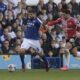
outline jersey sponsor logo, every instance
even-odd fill
[[[34,23],[27,23],[27,26],[30,27],[34,26]]]

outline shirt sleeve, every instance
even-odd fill
[[[37,20],[37,26],[40,27],[43,23],[38,17]]]
[[[62,19],[60,18],[58,19],[54,21],[55,20],[48,22],[48,24],[46,25],[50,26],[57,25],[55,24],[61,23]]]

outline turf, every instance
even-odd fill
[[[53,70],[48,71],[50,72],[46,72],[43,70],[28,70],[25,72],[20,71],[22,70],[18,70],[14,72],[11,72],[13,73],[6,71],[8,70],[0,70],[0,80],[80,80],[80,70],[73,70],[67,71]]]

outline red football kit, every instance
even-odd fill
[[[67,34],[67,38],[69,39],[76,36],[77,24],[74,18],[71,17],[70,19],[66,20],[65,20],[62,18],[58,18],[57,20],[48,22],[48,26],[56,25],[57,24],[61,23],[62,24],[64,29],[66,30]],[[64,25],[64,23],[65,23],[65,24]]]

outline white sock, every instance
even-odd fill
[[[63,56],[64,63],[63,66],[67,66],[69,69],[70,59],[70,53],[67,53],[67,56],[65,53]]]
[[[63,54],[63,66],[66,66],[67,64],[66,56],[67,55]]]
[[[69,68],[70,60],[70,52],[69,52],[66,57],[67,65],[68,69]]]

